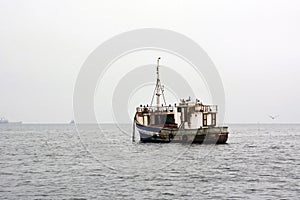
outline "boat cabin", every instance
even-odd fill
[[[182,99],[178,105],[174,104],[174,106],[169,105],[168,107],[163,105],[158,107],[156,106],[141,106],[136,108],[136,118],[139,123],[145,126],[180,128],[190,129],[204,127],[212,127],[216,126],[216,122],[217,106],[215,105],[204,105],[198,100],[194,101]]]

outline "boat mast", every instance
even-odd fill
[[[153,104],[154,96],[156,95],[157,99],[157,103],[156,107],[158,111],[160,106],[161,106],[160,99],[161,94],[163,97],[164,104],[166,105],[165,97],[164,94],[164,90],[162,86],[161,85],[160,79],[159,66],[159,60],[161,59],[160,56],[157,60],[157,66],[156,71],[157,69],[156,73],[157,75],[156,84],[153,94],[151,101],[151,108]]]
[[[157,92],[156,90],[157,102],[157,108],[159,108],[160,104],[161,87],[160,83],[159,70],[159,64],[160,56],[157,60],[157,79],[156,86]]]

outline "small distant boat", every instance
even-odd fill
[[[205,105],[198,100],[192,101],[190,97],[187,100],[181,99],[179,103],[173,106],[166,104],[165,100],[163,86],[162,88],[159,75],[159,59],[158,57],[156,70],[157,74],[156,85],[150,106],[141,105],[137,107],[134,119],[134,129],[132,139],[135,142],[135,128],[137,128],[140,136],[140,141],[144,143],[151,142],[166,143],[170,142],[183,143],[214,143],[223,144],[227,141],[229,132],[227,126],[216,126],[216,117],[218,109],[217,105]],[[156,96],[156,105],[152,107],[154,96]],[[162,105],[160,101],[161,96],[163,96],[164,103]]]
[[[3,117],[1,117],[0,120],[0,124],[22,124],[22,121],[18,122],[9,122],[9,120]]]

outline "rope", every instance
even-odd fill
[[[132,142],[135,142],[135,118],[133,121],[133,129],[132,138]]]

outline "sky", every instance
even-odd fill
[[[299,87],[300,59],[299,53],[300,41],[300,2],[295,0],[282,1],[276,0],[269,1],[249,0],[211,0],[207,1],[195,0],[185,1],[181,0],[147,1],[134,0],[120,1],[74,1],[56,0],[46,1],[30,0],[26,1],[0,0],[0,115],[5,117],[12,121],[20,121],[34,123],[54,123],[69,122],[73,117],[73,93],[77,76],[84,62],[93,51],[104,42],[114,36],[127,31],[143,28],[158,28],[171,30],[183,34],[198,43],[206,52],[214,63],[222,79],[226,98],[226,122],[231,123],[300,123]],[[268,114],[280,116],[273,121],[269,118]],[[109,117],[106,122],[113,121]]]

